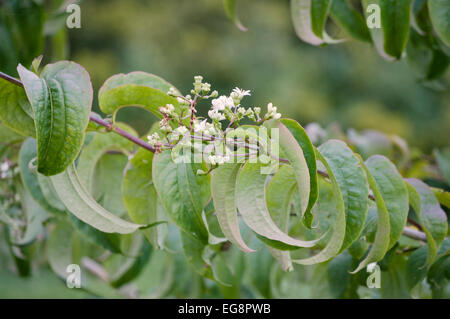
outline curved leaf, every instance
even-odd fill
[[[297,184],[292,167],[288,165],[283,165],[273,177],[268,184],[265,193],[267,208],[272,218],[277,226],[286,233],[288,233],[289,227],[289,219],[291,210],[290,208],[294,192],[295,192]],[[281,268],[285,271],[289,271],[293,270],[291,259],[288,251],[283,251],[270,247],[269,248],[270,252],[280,264]]]
[[[350,246],[353,242],[359,238],[364,227],[365,222],[368,210],[368,198],[369,192],[367,180],[358,158],[348,146],[344,142],[337,140],[331,140],[321,145],[319,149],[321,153],[325,158],[332,171],[339,185],[345,205],[346,223],[345,238],[341,250],[342,251]]]
[[[220,227],[224,235],[234,244],[240,249],[245,252],[253,252],[254,250],[248,247],[246,243],[243,240],[239,228],[239,222],[237,217],[236,198],[236,180],[241,164],[228,164],[226,163],[213,170],[211,181],[211,193],[213,200],[215,210]]]
[[[367,42],[371,42],[370,33],[366,22],[364,18],[352,5],[349,0],[342,0],[338,1],[333,1],[330,9],[330,13],[333,20],[351,36],[358,40]]]
[[[19,168],[21,176],[22,181],[25,187],[34,199],[42,208],[51,213],[59,214],[63,214],[64,208],[58,205],[53,204],[48,201],[47,198],[42,189],[38,179],[37,173],[30,170],[30,163],[37,155],[37,145],[36,140],[32,138],[27,138],[23,143],[20,150],[19,155]],[[40,177],[46,178],[44,175]]]
[[[0,121],[6,126],[15,132],[25,136],[29,136],[36,137],[36,131],[31,106],[28,101],[24,89],[6,81],[0,80],[0,94],[1,98],[0,105]]]
[[[133,222],[141,224],[152,224],[158,221],[158,198],[155,187],[152,181],[152,163],[154,154],[144,149],[139,149],[135,155],[130,160],[126,168],[122,188],[122,192],[124,203],[128,211],[129,216]],[[141,229],[146,237],[155,248],[159,248],[158,227],[153,227],[146,229]]]
[[[261,174],[260,171],[262,164],[258,163],[251,163],[247,162],[242,168],[238,177],[236,195],[237,206],[239,211],[242,216],[244,221],[254,232],[271,240],[280,242],[287,245],[298,247],[312,247],[320,240],[308,241],[304,241],[293,238],[289,236],[278,227],[271,218],[266,206],[265,199],[265,193],[264,189],[267,175]]]
[[[406,224],[409,207],[408,191],[402,177],[395,166],[385,157],[376,155],[369,158],[366,162],[366,164],[376,183],[388,211],[390,218],[389,217],[390,229],[390,240],[389,249],[393,247],[400,237]]]
[[[279,131],[279,139],[280,153],[288,159],[293,169],[297,181],[301,207],[302,217],[309,207],[310,195],[310,182],[311,180],[309,172],[310,171],[303,152],[302,148],[286,126],[279,121],[272,121],[265,124],[271,128],[277,128]],[[310,163],[312,160],[311,155],[308,153]]]
[[[313,45],[320,45],[326,43],[323,39],[325,33],[324,28],[330,4],[330,0],[291,0],[291,15],[295,31],[298,37],[302,40]]]
[[[406,179],[408,188],[411,206],[412,206],[427,237],[428,249],[428,256],[426,262],[427,265],[431,264],[434,260],[437,254],[438,249],[447,234],[448,227],[447,220],[447,216],[440,206],[439,203],[430,187],[418,179]]]
[[[406,46],[408,40],[410,25],[411,4],[413,0],[404,0],[400,1],[394,0],[378,0],[381,11],[381,20],[384,42],[384,51],[389,55],[397,59],[401,58]]]
[[[241,22],[237,16],[236,9],[236,0],[223,0],[223,3],[226,14],[227,15],[229,19],[231,19],[236,26],[237,27],[242,31],[247,32],[247,27],[243,26]]]
[[[302,149],[307,165],[310,177],[310,191],[308,203],[306,210],[303,214],[303,221],[305,225],[309,228],[311,228],[313,216],[311,211],[318,198],[319,194],[318,187],[318,180],[315,150],[305,130],[299,123],[294,120],[288,119],[281,119],[280,121],[290,132]]]
[[[449,1],[445,0],[428,0],[428,6],[431,20],[434,28],[439,37],[444,41],[447,46],[450,46],[450,5]]]
[[[209,175],[195,175],[196,171],[194,165],[183,163],[176,164],[171,160],[171,151],[166,151],[153,157],[152,174],[155,187],[164,209],[174,222],[186,233],[202,243],[208,244],[208,232],[202,216],[202,211],[210,196]]]
[[[66,171],[51,178],[58,195],[69,211],[84,222],[101,231],[108,233],[113,233],[115,232],[123,234],[131,233],[143,226],[123,220],[106,210],[96,202],[81,183],[74,166],[74,165],[68,167]]]
[[[93,90],[88,73],[80,65],[67,61],[62,61],[54,64],[49,64],[42,71],[41,78],[19,65],[18,71],[27,95],[34,112],[38,146],[37,166],[40,173],[47,176],[54,175],[62,172],[75,160],[83,145],[85,131],[88,125],[93,96]]]
[[[369,158],[366,162],[367,166],[361,160],[361,164],[366,174],[369,185],[374,195],[377,208],[377,227],[374,242],[367,256],[362,260],[358,266],[352,273],[356,273],[371,263],[376,262],[381,260],[389,249],[391,229],[390,220],[390,215],[384,198],[380,188],[386,186],[389,182],[384,181],[380,178],[377,179],[374,177],[375,173],[378,177],[383,174],[383,169],[391,165],[389,161],[383,157],[378,155],[376,155]],[[384,165],[385,166],[378,171],[379,167]],[[395,200],[395,195],[389,198]],[[393,192],[395,193],[395,188]]]
[[[176,99],[167,95],[168,90],[173,86],[161,78],[149,73],[141,72],[133,72],[126,74],[118,74],[108,79],[99,90],[99,106],[103,113],[110,114],[114,114],[121,108],[129,106],[134,106],[143,108],[151,112],[161,118],[158,108],[167,104],[179,105]]]
[[[92,194],[93,190],[93,181],[95,168],[101,157],[108,151],[115,150],[127,153],[133,149],[134,145],[132,142],[119,135],[111,133],[95,133],[94,137],[86,147],[84,147],[79,157],[78,162],[77,169],[81,183],[86,187],[88,191]],[[120,122],[118,126],[128,132],[136,136],[138,136],[134,129]]]
[[[322,146],[317,149],[316,157],[326,167],[331,183],[334,196],[333,196],[336,206],[336,218],[334,222],[334,227],[332,235],[324,249],[314,256],[303,259],[292,260],[295,263],[306,265],[314,264],[324,262],[332,258],[338,254],[344,241],[346,229],[345,205],[342,193],[331,166],[329,165],[325,156],[329,154],[322,155]]]

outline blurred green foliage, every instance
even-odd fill
[[[389,63],[380,58],[370,45],[351,41],[340,45],[318,48],[301,42],[295,35],[290,18],[289,1],[264,0],[239,2],[239,14],[249,31],[241,32],[227,19],[220,0],[200,0],[190,1],[168,0],[163,1],[149,0],[91,0],[82,2],[82,28],[70,30],[71,58],[85,66],[91,74],[95,88],[98,89],[106,78],[115,73],[141,70],[157,74],[169,80],[182,91],[186,91],[191,85],[193,75],[201,74],[221,93],[227,93],[237,85],[246,89],[251,89],[253,94],[247,103],[264,107],[269,101],[280,107],[283,116],[295,118],[303,124],[316,121],[324,125],[334,122],[341,124],[344,128],[375,129],[405,137],[412,145],[422,147],[426,152],[437,146],[449,145],[450,127],[450,93],[446,86],[430,89],[421,84],[406,61]],[[124,120],[130,122],[143,134],[150,125],[153,117],[138,110],[127,110],[120,116]],[[448,84],[450,77],[448,71],[443,80]]]

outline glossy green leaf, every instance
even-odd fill
[[[404,0],[400,1],[394,0],[379,0],[381,16],[381,21],[384,40],[384,49],[387,54],[397,59],[401,58],[406,46],[408,40],[410,25],[411,6],[412,0]]]
[[[317,149],[316,155],[318,159],[325,167],[329,176],[332,187],[333,194],[333,198],[336,208],[335,216],[336,216],[333,227],[333,232],[326,246],[316,255],[306,258],[293,260],[294,263],[306,265],[314,264],[324,262],[332,258],[338,254],[344,241],[346,231],[345,229],[346,225],[345,206],[342,192],[334,174],[332,167],[328,163],[326,156],[328,156],[327,152],[322,156],[322,146]]]
[[[369,158],[364,165],[361,159],[361,164],[365,172],[377,206],[377,227],[374,241],[368,254],[360,263],[356,269],[352,273],[356,273],[367,266],[368,264],[379,261],[383,258],[389,249],[391,229],[390,220],[390,216],[385,199],[381,191],[381,187],[388,185],[393,186],[389,183],[389,179],[382,179],[384,169],[389,168],[391,164],[386,158],[376,155]],[[390,200],[396,200],[396,196],[387,198]],[[396,193],[396,187],[391,192]]]
[[[0,80],[0,119],[1,123],[14,131],[24,136],[30,136],[35,137],[36,133],[31,106],[28,101],[24,89],[4,80]]]
[[[321,153],[325,158],[332,171],[339,185],[345,205],[346,223],[345,238],[341,250],[342,251],[349,247],[353,242],[359,238],[364,227],[365,222],[368,210],[368,198],[369,192],[367,180],[364,171],[361,166],[358,158],[348,146],[344,142],[337,140],[331,140],[321,145],[319,149]]]
[[[152,181],[152,165],[154,154],[144,149],[139,149],[130,160],[126,168],[122,188],[122,192],[124,203],[128,211],[129,216],[133,222],[141,224],[151,224],[158,221],[158,198],[155,187]],[[160,248],[159,235],[159,227],[153,227],[146,229],[142,229],[142,231],[151,244],[156,248]]]
[[[303,215],[303,221],[306,226],[310,229],[313,220],[313,216],[311,211],[318,198],[319,193],[318,190],[318,178],[316,160],[315,151],[313,146],[305,130],[299,123],[294,120],[288,119],[281,119],[280,121],[290,132],[302,149],[307,165],[310,177],[310,191],[307,209],[306,210]]]
[[[93,96],[93,90],[88,73],[79,65],[73,62],[63,61],[47,65],[41,73],[41,78],[19,65],[18,70],[29,100],[34,112],[38,146],[37,166],[40,173],[47,176],[54,175],[62,172],[75,160],[83,145],[85,131],[88,125]]]
[[[351,36],[356,39],[361,41],[370,42],[371,40],[369,31],[365,20],[361,13],[355,9],[349,0],[341,0],[339,1],[333,1],[330,10],[330,14],[334,21]]]
[[[238,177],[236,193],[236,200],[238,209],[246,225],[256,233],[273,241],[277,241],[290,246],[301,247],[312,247],[320,240],[309,241],[305,241],[293,238],[281,230],[272,219],[267,209],[265,201],[265,183],[268,176],[260,173],[262,163],[246,163],[241,170]]]
[[[388,211],[390,218],[389,217],[390,229],[390,240],[389,249],[393,247],[400,237],[406,224],[409,207],[408,191],[402,178],[396,167],[386,157],[376,155],[369,158],[366,162],[368,168],[376,183]]]
[[[445,42],[447,46],[450,46],[450,3],[446,0],[429,0],[428,5],[430,16],[434,29],[441,39]]]
[[[167,95],[168,90],[173,86],[161,78],[149,73],[141,72],[133,72],[126,74],[119,74],[112,77],[107,80],[100,89],[99,94],[99,105],[101,110],[107,114],[114,114],[122,108],[129,106],[134,106],[143,108],[151,112],[161,118],[158,108],[167,104],[179,105],[176,99]]]
[[[226,14],[230,20],[232,20],[235,25],[242,31],[247,31],[247,27],[243,26],[241,22],[237,16],[236,4],[236,0],[223,0],[223,3]]]
[[[152,170],[153,182],[163,207],[171,219],[185,232],[202,243],[208,244],[208,232],[202,216],[203,209],[210,197],[210,190],[209,175],[196,175],[195,165],[180,163],[177,164],[172,161],[170,151],[166,151],[153,157],[153,161]]]
[[[63,210],[61,206],[53,204],[47,200],[48,196],[45,195],[43,191],[39,182],[37,173],[32,171],[30,168],[30,164],[32,160],[36,158],[37,154],[37,145],[36,140],[32,138],[27,138],[24,142],[21,147],[19,154],[19,168],[21,176],[22,181],[25,187],[37,203],[44,209],[48,212],[56,214],[64,214]],[[42,178],[46,178],[44,175]]]
[[[247,245],[243,240],[239,228],[239,223],[237,215],[236,200],[236,180],[241,164],[230,164],[221,165],[212,171],[211,186],[211,194],[213,199],[215,211],[221,230],[228,239],[240,249],[245,252],[253,252],[254,250],[247,246]]]
[[[109,233],[113,233],[115,232],[123,234],[132,233],[144,225],[136,224],[123,220],[106,210],[96,202],[81,183],[73,164],[66,171],[51,178],[57,193],[69,211],[84,222],[101,231]]]
[[[409,257],[406,265],[406,269],[405,274],[407,286],[409,290],[413,289],[415,286],[425,278],[428,270],[427,263],[428,250],[427,246],[422,246],[413,252]]]
[[[418,179],[406,179],[408,188],[411,206],[412,206],[427,237],[428,251],[428,255],[426,263],[428,265],[433,262],[437,254],[440,245],[447,234],[448,227],[447,220],[447,216],[440,206],[439,203],[430,187]]]

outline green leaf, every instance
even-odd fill
[[[288,165],[283,165],[273,177],[268,184],[266,188],[265,197],[268,211],[277,226],[286,233],[288,233],[289,227],[289,220],[291,209],[290,210],[294,192],[296,189],[297,184],[292,167]],[[277,260],[284,271],[292,271],[293,267],[289,252],[269,247],[269,251]]]
[[[0,145],[4,146],[8,146],[10,144],[14,144],[23,141],[24,137],[11,129],[4,125],[0,122]]]
[[[72,257],[72,251],[73,229],[69,223],[61,219],[55,226],[49,237],[47,248],[48,261],[52,270],[62,278],[66,279],[68,274],[66,271],[68,265],[73,264]]]
[[[224,164],[213,170],[211,181],[211,194],[213,199],[215,211],[221,229],[224,235],[234,244],[240,249],[245,252],[253,252],[254,250],[248,247],[246,243],[243,240],[239,228],[239,223],[237,215],[236,200],[236,180],[241,164],[234,164]]]
[[[237,16],[236,9],[236,0],[223,0],[223,4],[224,6],[225,12],[229,19],[233,21],[233,22],[236,26],[238,28],[242,31],[247,32],[247,27],[243,26],[241,22]]]
[[[290,132],[302,149],[307,165],[310,177],[310,190],[308,204],[307,208],[303,215],[303,221],[306,226],[310,229],[313,220],[313,216],[311,211],[318,198],[319,194],[318,189],[318,178],[316,161],[315,150],[305,130],[299,123],[294,120],[288,119],[281,119],[280,121]]]
[[[448,227],[447,220],[447,216],[440,206],[439,203],[430,187],[418,179],[406,179],[408,188],[411,206],[412,206],[427,237],[428,249],[428,256],[426,261],[426,265],[432,264],[437,254],[438,249],[447,234]]]
[[[435,149],[434,154],[440,170],[445,178],[445,179],[450,186],[450,148],[445,148],[440,151]]]
[[[427,263],[428,250],[427,246],[422,246],[416,250],[410,255],[406,264],[406,268],[405,272],[406,282],[408,289],[411,290],[420,282],[425,278],[428,270]]]
[[[361,13],[355,9],[349,0],[341,0],[337,1],[333,1],[331,6],[330,11],[331,16],[335,22],[351,36],[356,39],[362,41],[367,42],[371,42],[370,33],[365,20]]]
[[[450,3],[446,0],[429,0],[428,5],[430,16],[433,26],[436,32],[442,40],[448,46],[450,46]]]
[[[396,167],[385,157],[376,155],[369,158],[366,162],[367,167],[375,181],[378,189],[384,202],[389,215],[390,231],[390,237],[389,249],[393,247],[400,237],[406,224],[409,207],[408,191],[402,178]]]
[[[357,289],[361,281],[359,277],[366,275],[362,273],[355,275],[349,273],[353,266],[355,261],[352,257],[348,252],[343,252],[328,263],[327,271],[329,287],[333,298],[358,299]]]
[[[34,111],[38,145],[37,167],[39,172],[46,176],[55,175],[64,171],[75,159],[83,146],[85,131],[88,125],[93,95],[93,90],[88,73],[79,65],[74,62],[63,61],[47,65],[41,73],[41,78],[19,65],[18,70],[30,103]]]
[[[133,222],[141,224],[151,224],[158,221],[158,198],[155,187],[152,181],[152,169],[153,153],[145,149],[139,149],[135,155],[130,160],[126,168],[122,188],[122,196],[129,215]],[[159,227],[153,227],[146,229],[142,229],[142,231],[151,244],[156,248],[160,248],[159,235]]]
[[[308,241],[304,241],[297,239],[291,237],[280,229],[271,218],[265,202],[265,191],[264,191],[267,175],[261,174],[262,163],[251,163],[247,162],[242,168],[238,177],[236,195],[237,207],[246,225],[256,233],[272,241],[281,242],[281,244],[294,247],[285,247],[285,249],[293,249],[296,247],[312,247],[320,240]]]
[[[134,106],[143,108],[151,112],[157,116],[162,117],[158,110],[158,108],[167,104],[179,105],[176,99],[167,95],[168,90],[174,86],[161,78],[149,73],[141,72],[134,72],[126,74],[118,74],[108,79],[99,90],[99,106],[103,113],[110,114],[115,114],[122,108],[129,106]]]
[[[30,163],[37,155],[37,145],[36,140],[32,138],[27,138],[24,142],[21,147],[19,154],[19,168],[21,176],[22,181],[25,187],[37,203],[44,209],[50,213],[57,214],[64,214],[63,209],[61,207],[54,205],[47,200],[48,196],[44,195],[44,193],[38,180],[37,173],[30,170]],[[41,177],[46,178],[45,175]]]
[[[325,43],[324,37],[325,33],[324,28],[330,5],[330,0],[291,0],[291,16],[297,36],[302,40],[313,45],[320,45]]]
[[[332,171],[339,185],[345,205],[346,222],[345,237],[340,251],[342,251],[349,247],[353,242],[359,238],[364,227],[365,222],[368,210],[368,198],[369,192],[367,180],[358,158],[348,146],[344,142],[337,140],[330,140],[319,147],[320,152],[326,160]]]
[[[440,204],[448,208],[450,208],[450,192],[447,192],[441,189],[436,188],[432,188],[433,191]]]
[[[120,235],[115,233],[106,233],[102,232],[79,219],[72,214],[68,214],[69,221],[70,221],[74,229],[83,237],[89,241],[93,244],[108,250],[114,253],[121,254],[122,252],[120,245],[121,241]]]
[[[134,224],[119,218],[105,209],[95,201],[85,188],[81,183],[74,166],[74,165],[68,167],[66,171],[51,178],[57,193],[69,211],[84,222],[101,231],[108,233],[113,233],[115,232],[123,234],[132,233],[144,225]]]
[[[286,126],[279,121],[273,121],[265,125],[271,128],[277,128],[279,131],[279,139],[280,153],[288,159],[294,171],[297,183],[299,186],[298,188],[301,205],[302,217],[309,207],[310,195],[310,183],[311,179],[307,162],[303,152],[302,148]],[[309,154],[309,161],[312,162],[311,154]]]
[[[384,42],[384,51],[389,55],[397,59],[401,58],[404,50],[405,50],[409,35],[411,7],[412,0],[404,0],[400,1],[394,0],[378,0],[381,11],[381,20]]]
[[[19,188],[19,192],[21,199],[22,210],[25,215],[25,226],[23,232],[19,238],[12,238],[11,241],[12,244],[18,246],[24,246],[29,245],[34,242],[39,234],[44,230],[43,223],[48,217],[48,215],[34,200],[28,192],[21,185]]]
[[[220,255],[218,255],[208,246],[183,232],[181,232],[181,237],[185,256],[188,262],[198,274],[204,277],[215,281],[226,286],[230,286],[232,281],[232,276],[228,268],[222,259]]]
[[[204,244],[208,244],[208,232],[202,216],[202,211],[210,197],[209,175],[196,175],[196,165],[181,163],[176,164],[171,160],[171,151],[166,151],[153,157],[152,173],[154,185],[163,206],[165,210],[174,223],[190,236]]]
[[[292,262],[307,265],[324,262],[332,258],[338,254],[344,241],[346,231],[345,229],[346,225],[345,206],[343,195],[335,176],[332,168],[329,164],[325,156],[328,156],[327,152],[322,153],[322,146],[317,149],[316,155],[318,159],[325,167],[332,185],[333,197],[336,207],[336,218],[334,222],[334,227],[332,235],[324,249],[314,256],[302,259],[293,260]],[[326,145],[324,148],[326,152]]]
[[[366,257],[362,260],[356,269],[352,272],[352,274],[356,273],[371,263],[379,261],[383,258],[389,249],[391,229],[390,222],[390,215],[383,194],[380,189],[381,187],[385,187],[389,182],[380,178],[382,175],[385,168],[389,168],[390,162],[382,156],[376,155],[369,158],[365,165],[360,158],[360,160],[367,177],[369,185],[374,195],[377,208],[377,227],[374,241],[370,250]],[[395,200],[395,196],[387,198]],[[395,189],[391,192],[395,194]],[[377,179],[374,177],[376,173]]]
[[[117,151],[121,151],[127,154],[134,148],[134,144],[130,141],[117,134],[111,133],[95,133],[94,137],[86,147],[84,147],[79,157],[77,168],[81,183],[85,186],[90,193],[93,194],[94,187],[94,172],[97,164],[103,155],[108,151],[116,150]],[[120,122],[117,126],[136,136],[138,136],[134,129]]]
[[[1,96],[0,105],[0,119],[1,123],[15,132],[24,136],[30,136],[35,137],[36,133],[31,106],[28,101],[24,89],[4,80],[0,80],[0,98]]]

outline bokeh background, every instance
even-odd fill
[[[429,153],[433,148],[450,145],[450,112],[449,71],[444,77],[441,85],[430,88],[419,81],[414,71],[405,60],[395,63],[389,63],[382,59],[370,45],[353,41],[323,48],[314,47],[300,41],[296,36],[291,23],[288,0],[238,1],[238,13],[249,32],[241,32],[226,18],[221,0],[126,0],[90,0],[81,2],[82,28],[69,31],[69,57],[84,66],[90,72],[96,91],[110,75],[138,70],[150,72],[162,76],[185,93],[191,88],[194,75],[203,75],[220,93],[227,94],[236,86],[252,90],[252,96],[246,100],[249,106],[266,106],[268,102],[274,102],[284,116],[294,118],[304,125],[311,122],[317,122],[325,126],[336,122],[344,128],[373,129],[402,136],[413,146],[419,147]],[[120,115],[120,119],[131,123],[143,134],[156,118],[140,109],[128,109]]]

